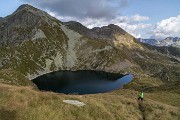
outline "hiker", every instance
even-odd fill
[[[145,94],[141,91],[142,92],[138,94],[138,102],[139,100],[143,101],[144,95]]]

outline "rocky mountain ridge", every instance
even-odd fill
[[[130,44],[134,44],[136,47],[136,42],[137,42],[135,38],[118,26],[113,24],[107,25],[109,26],[97,27],[90,29],[82,25],[82,24],[75,21],[71,21],[69,22],[64,22],[63,24],[67,26],[69,28],[89,38],[95,40],[107,40],[110,42],[108,43],[114,42],[115,44],[118,43],[116,44],[121,44],[121,43],[125,45],[126,43],[126,45]],[[127,38],[128,36],[128,40]],[[140,47],[139,45],[138,47]]]
[[[112,24],[111,24],[107,26],[100,27],[96,27],[91,29],[87,28],[80,23],[79,23],[75,21],[69,21],[71,22],[66,22],[62,23],[64,24],[75,31],[79,32],[80,34],[84,34],[86,36],[90,37],[91,39],[95,39],[110,40],[115,40],[115,34],[117,34],[124,35],[128,33],[123,30],[123,29],[116,25]]]

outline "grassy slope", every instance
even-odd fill
[[[13,69],[17,71],[19,71],[25,75],[27,75],[27,73],[31,74],[35,74],[37,70],[42,71],[46,68],[46,60],[48,60],[52,59],[57,56],[57,51],[61,51],[61,54],[66,57],[65,50],[62,45],[67,43],[67,38],[63,31],[62,30],[56,26],[54,27],[50,27],[46,24],[42,24],[37,28],[43,30],[46,35],[47,38],[32,40],[27,40],[17,46],[5,47],[1,47],[0,50],[0,59],[1,63],[0,65],[0,69]],[[54,60],[52,64],[49,69],[48,67],[47,69],[54,70],[53,65],[54,63],[55,65]],[[31,29],[30,29],[31,31],[33,30]]]
[[[0,83],[8,84],[10,85],[25,86],[30,86],[35,87],[35,85],[21,73],[14,70],[8,69],[4,69],[6,70],[0,70]]]
[[[59,94],[48,92],[42,92],[35,90],[30,86],[21,87],[16,85],[9,85],[0,83],[0,119],[7,120],[19,120],[30,119],[47,120],[51,119],[56,120],[64,119],[70,120],[76,119],[80,120],[89,119],[105,119],[109,120],[118,119],[129,119],[135,120],[141,119],[144,117],[148,120],[155,119],[159,119],[163,120],[168,119],[178,120],[180,116],[180,105],[178,101],[180,98],[179,94],[175,93],[166,92],[156,93],[157,92],[151,93],[145,93],[145,99],[141,107],[139,107],[136,100],[137,98],[137,91],[125,89],[119,90],[112,92],[103,94],[85,95],[69,95]],[[86,105],[83,107],[78,107],[61,102],[66,99],[69,99],[83,101]],[[172,98],[175,100],[166,100]]]

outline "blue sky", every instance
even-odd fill
[[[27,3],[44,10],[62,21],[67,21],[72,20],[80,22],[84,25],[90,28],[99,26],[99,27],[110,24],[114,24],[118,25],[127,31],[131,34],[136,37],[149,38],[163,39],[169,36],[180,37],[180,0],[58,0],[28,0],[1,0],[0,7],[0,17],[4,17],[10,14],[16,10],[21,4]]]
[[[137,13],[143,16],[149,16],[151,19],[150,23],[157,23],[157,21],[158,21],[169,18],[169,17],[176,16],[180,14],[180,0],[131,0],[131,4],[130,2],[129,7],[125,9],[123,14],[126,15],[130,15],[137,14]]]

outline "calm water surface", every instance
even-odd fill
[[[134,76],[130,74],[126,75],[123,75],[115,73],[109,73],[101,71],[97,71],[87,70],[84,71],[80,70],[81,71],[61,71],[49,73],[38,77],[32,80],[37,86],[39,90],[50,91],[51,91],[59,93],[72,94],[88,94],[103,93],[112,91],[124,87],[122,86],[132,81],[133,77]]]

